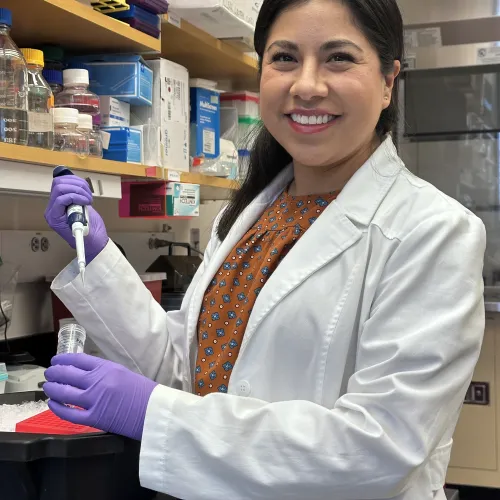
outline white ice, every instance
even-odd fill
[[[47,402],[41,401],[39,402],[27,402],[17,405],[0,405],[0,432],[15,432],[15,428],[17,423],[34,416],[47,410],[48,410]]]

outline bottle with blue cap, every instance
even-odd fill
[[[28,141],[28,78],[27,65],[21,52],[9,35],[12,24],[12,16],[9,9],[0,8],[0,141],[5,143],[26,145]]]

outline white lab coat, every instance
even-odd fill
[[[164,384],[154,389],[147,411],[140,462],[140,475],[143,486],[187,500],[233,499],[346,500],[377,499],[414,500],[444,499],[443,489],[455,424],[479,354],[484,328],[484,312],[482,272],[485,235],[483,224],[468,210],[404,168],[390,138],[384,142],[288,254],[266,284],[255,303],[226,394],[212,394],[202,398],[191,393],[197,349],[197,321],[205,290],[233,247],[293,177],[290,167],[247,207],[223,243],[213,234],[203,263],[190,286],[180,311],[165,314],[112,242],[87,268],[85,289],[81,284],[74,262],[54,280],[53,289],[108,357]]]

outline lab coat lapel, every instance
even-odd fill
[[[274,272],[260,293],[255,304],[246,329],[240,352],[240,357],[261,322],[287,295],[325,265],[338,257],[361,238],[364,231],[373,218],[380,204],[387,194],[402,166],[390,136],[380,146],[370,158],[356,173],[342,191],[337,200],[331,203],[286,256]]]

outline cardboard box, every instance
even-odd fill
[[[190,153],[192,157],[201,157],[207,159],[215,159],[219,157],[220,153],[220,93],[215,90],[198,87],[192,87],[190,91],[191,102],[190,133]]]
[[[140,131],[142,135],[142,164],[149,166],[162,166],[162,150],[160,138],[160,128],[154,125],[137,125],[129,127]]]
[[[101,126],[104,127],[130,127],[130,104],[110,96],[100,96],[100,104]]]
[[[142,164],[142,135],[141,131],[127,127],[107,127],[102,129],[110,135],[110,140],[108,148],[103,150],[103,158],[110,160]]]
[[[189,171],[189,74],[187,69],[180,65],[165,59],[147,61],[153,71],[153,104],[152,108],[138,107],[132,107],[131,114],[131,122],[133,126],[148,125],[159,129],[160,139],[160,156],[161,162],[156,165],[166,168],[183,171]]]
[[[234,38],[249,39],[253,38],[253,34],[256,22],[263,0],[249,1],[251,0],[170,0],[169,4],[171,10],[187,21],[217,38]]]
[[[176,216],[199,216],[200,196],[200,186],[196,184],[192,184],[176,182],[169,182],[167,185],[167,215]]]
[[[187,218],[199,215],[200,195],[200,186],[196,184],[186,184],[178,182],[155,181],[145,182],[122,182],[122,198],[119,202],[119,217],[164,218],[169,216],[174,217]]]
[[[79,56],[71,59],[70,65],[83,66],[89,70],[90,82],[90,90],[100,96],[110,96],[135,105],[152,106],[153,73],[141,56],[136,55],[102,54],[103,55]]]

